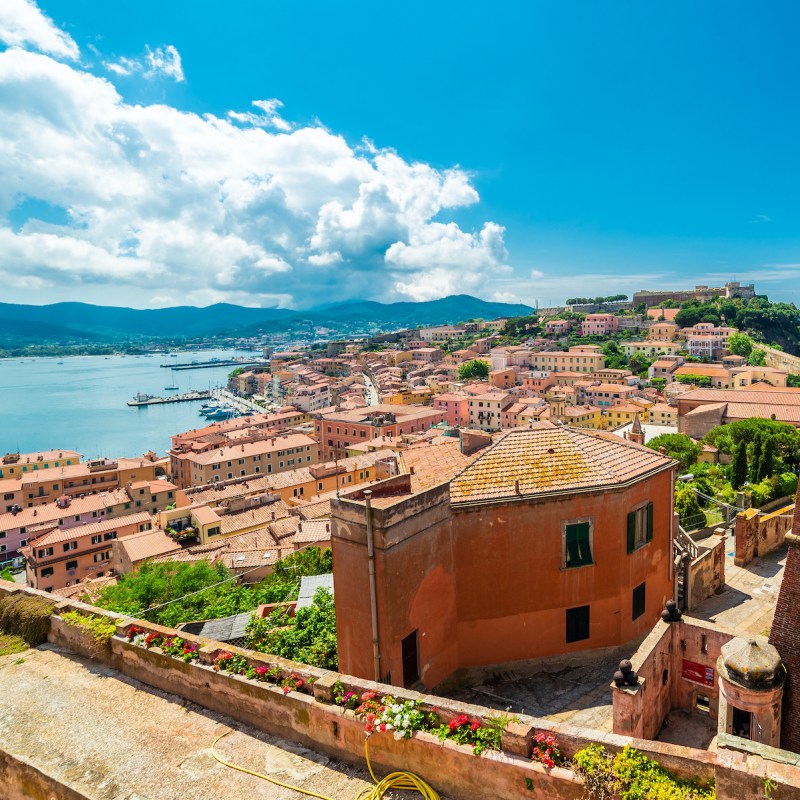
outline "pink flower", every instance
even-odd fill
[[[371,700],[375,698],[376,697],[376,693],[372,691],[369,691],[362,694],[361,699],[363,701]]]
[[[288,694],[290,690],[290,687],[286,686],[283,687],[283,692],[284,694]]]
[[[385,723],[381,723],[379,726],[379,730],[383,732],[386,730],[386,725]]]

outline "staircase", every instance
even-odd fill
[[[699,553],[697,545],[686,532],[682,527],[678,526],[677,532],[673,540],[673,548],[674,564],[677,578],[676,585],[676,601],[680,609],[685,610],[687,606],[685,579],[684,556],[688,554],[690,564],[697,558]]]

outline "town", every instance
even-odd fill
[[[64,649],[47,652],[44,667],[78,680],[63,651],[91,657],[120,673],[340,759],[358,761],[364,744],[354,734],[381,716],[370,697],[390,693],[414,711],[399,732],[427,732],[410,751],[376,737],[369,753],[383,767],[409,769],[463,797],[512,796],[579,798],[601,770],[607,797],[619,789],[623,766],[603,754],[635,752],[675,793],[663,797],[800,797],[800,638],[800,514],[795,505],[800,459],[800,356],[791,353],[791,331],[766,327],[771,305],[750,283],[580,299],[520,316],[383,332],[370,337],[263,347],[263,360],[231,370],[226,388],[194,398],[203,418],[193,430],[175,431],[164,450],[87,460],[54,442],[47,452],[5,454],[0,465],[1,626],[8,657],[48,640]],[[45,621],[38,636],[21,622],[21,602],[35,603]],[[17,669],[5,688],[34,693],[36,679]],[[485,766],[470,770],[462,759],[484,752]]]

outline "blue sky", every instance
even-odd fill
[[[790,3],[669,3],[363,3],[73,2],[7,0],[13,11],[0,12],[0,35],[10,46],[0,59],[0,113],[10,110],[7,136],[19,131],[12,156],[0,153],[0,173],[16,177],[0,205],[0,266],[13,275],[8,300],[43,303],[62,298],[142,306],[223,301],[300,306],[363,295],[383,300],[424,299],[456,291],[546,305],[572,294],[602,294],[739,279],[778,299],[800,302],[798,160],[797,50],[792,40],[800,12]],[[108,191],[93,190],[63,162],[72,151],[97,182],[110,175]],[[49,170],[25,172],[53,156]],[[40,125],[47,135],[30,143]]]

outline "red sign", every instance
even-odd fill
[[[685,680],[705,686],[714,686],[714,669],[688,660],[684,659],[682,663],[682,676]]]

